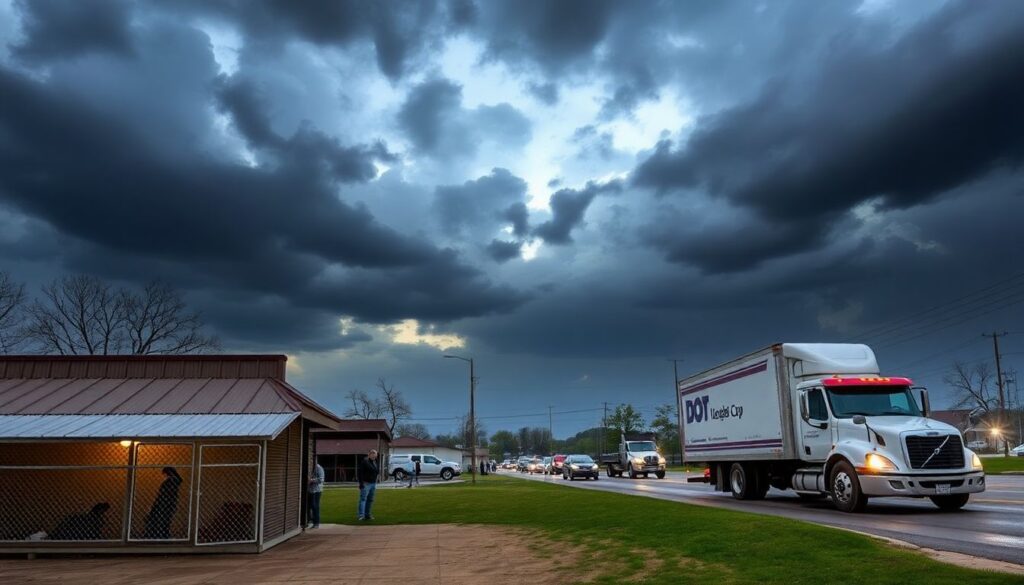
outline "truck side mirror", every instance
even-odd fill
[[[928,417],[931,411],[930,406],[930,402],[928,392],[925,387],[914,387],[911,389],[919,391],[919,396],[922,413],[923,417]]]
[[[861,425],[866,424],[866,419],[864,415],[853,415],[852,420],[853,424],[857,425]]]
[[[808,394],[805,390],[800,393],[800,410],[801,416],[803,420],[808,421],[809,419],[809,401]]]

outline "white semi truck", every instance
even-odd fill
[[[980,458],[964,446],[960,432],[950,425],[928,418],[929,402],[926,389],[915,388],[908,377],[882,377],[873,352],[867,345],[780,343],[678,381],[680,435],[686,462],[706,462],[710,470],[709,482],[719,491],[731,491],[736,499],[762,499],[770,487],[795,490],[803,498],[830,497],[840,511],[861,512],[870,497],[896,496],[930,498],[941,510],[956,510],[967,504],[970,494],[985,491],[985,478]]]

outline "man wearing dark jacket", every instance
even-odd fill
[[[357,474],[360,490],[358,508],[358,516],[359,520],[371,520],[375,518],[372,515],[372,506],[374,499],[376,486],[379,475],[379,468],[377,462],[377,450],[370,450],[367,456],[359,463]]]

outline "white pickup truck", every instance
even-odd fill
[[[985,477],[979,457],[964,446],[960,432],[950,425],[928,418],[929,403],[926,389],[914,387],[909,378],[881,376],[873,351],[864,344],[777,344],[681,380],[678,386],[680,429],[685,461],[707,463],[710,469],[709,481],[720,491],[730,491],[738,499],[762,499],[770,487],[792,489],[805,498],[830,496],[837,508],[849,512],[862,511],[869,498],[889,496],[928,497],[942,510],[956,510],[967,504],[970,494],[985,491]]]
[[[622,437],[618,452],[602,454],[599,463],[605,467],[608,477],[621,477],[625,472],[632,480],[642,475],[645,479],[652,473],[659,479],[664,479],[666,471],[666,460],[657,449],[655,433],[640,433]]]

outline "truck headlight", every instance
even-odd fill
[[[866,455],[865,460],[865,466],[869,469],[876,471],[896,471],[897,469],[896,465],[889,459],[877,453],[871,452]]]
[[[980,457],[976,454],[972,454],[972,468],[980,470],[984,468],[983,467]]]
[[[633,459],[633,464],[643,466],[645,463],[643,458],[638,457]]]

